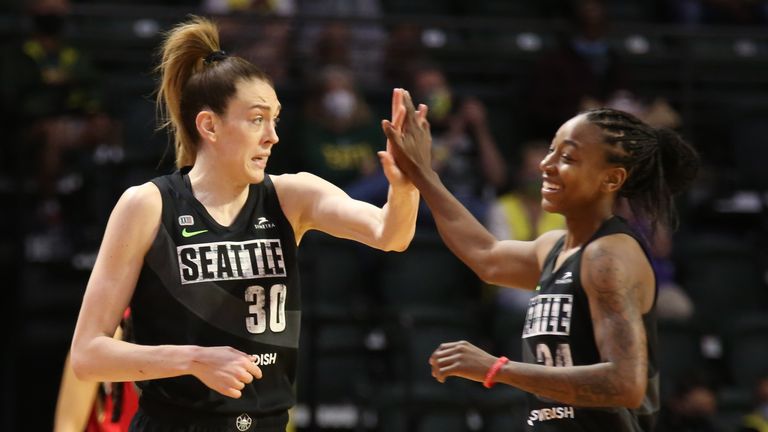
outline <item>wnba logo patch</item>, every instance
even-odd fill
[[[193,216],[189,215],[182,215],[178,217],[178,222],[180,226],[190,226],[194,225],[194,220]]]
[[[252,424],[252,420],[248,414],[244,413],[237,417],[236,422],[236,426],[239,431],[246,431],[250,428]]]

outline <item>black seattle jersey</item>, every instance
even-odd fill
[[[553,271],[556,259],[564,244],[564,237],[559,239],[546,258],[536,294],[530,301],[522,336],[523,340],[523,358],[525,362],[557,367],[597,364],[601,361],[594,337],[588,300],[581,283],[580,274],[582,252],[589,243],[600,237],[620,233],[629,235],[636,239],[648,256],[644,244],[621,217],[613,217],[605,222],[581,249],[567,258],[557,270]],[[526,421],[528,431],[619,432],[647,432],[652,430],[659,407],[659,386],[656,353],[657,347],[655,305],[654,299],[654,306],[643,318],[648,347],[648,387],[642,407],[635,410],[624,408],[584,408],[567,405],[528,394],[529,408]]]
[[[251,185],[246,204],[229,227],[219,225],[194,196],[185,170],[152,180],[162,194],[162,221],[157,235],[146,257],[131,305],[136,343],[150,345],[171,344],[175,345],[230,346],[256,357],[264,377],[245,386],[240,399],[229,398],[210,389],[192,375],[140,382],[142,403],[173,409],[189,409],[199,413],[264,415],[287,409],[295,403],[293,389],[300,325],[300,293],[294,233],[282,211],[271,179],[267,175],[262,183]]]

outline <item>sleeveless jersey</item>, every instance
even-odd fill
[[[613,217],[605,222],[582,248],[564,260],[560,268],[554,270],[556,258],[563,247],[565,236],[559,239],[546,258],[535,297],[530,300],[523,332],[523,358],[525,362],[550,366],[589,365],[601,362],[594,336],[588,300],[581,283],[580,273],[582,252],[589,243],[601,237],[619,233],[630,235],[642,246],[647,258],[649,255],[644,243],[620,217]],[[585,408],[567,405],[532,394],[528,395],[527,431],[618,432],[647,432],[653,429],[659,408],[659,380],[656,357],[657,347],[655,301],[654,294],[654,304],[650,311],[642,317],[647,336],[648,378],[647,392],[641,408],[632,410],[625,408]]]
[[[193,195],[189,180],[185,170],[151,180],[162,194],[162,220],[156,237],[146,257],[131,304],[135,343],[147,345],[170,345],[229,346],[256,357],[255,363],[262,369],[263,377],[245,385],[240,399],[226,397],[209,388],[192,375],[138,382],[141,392],[141,406],[164,407],[169,411],[192,412],[198,414],[263,416],[287,410],[295,403],[293,384],[295,375],[300,324],[300,292],[294,232],[282,211],[271,179],[267,175],[262,183],[250,185],[247,202],[229,227],[218,224]]]

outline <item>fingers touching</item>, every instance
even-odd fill
[[[405,107],[403,104],[403,99],[404,89],[394,89],[393,93],[391,115],[394,126],[397,130],[401,130],[404,122],[406,112]]]
[[[419,124],[423,127],[429,128],[429,124],[427,120],[428,108],[428,106],[424,104],[419,104],[418,110],[416,111],[417,115]]]

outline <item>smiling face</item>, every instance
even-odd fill
[[[568,215],[577,212],[595,212],[611,210],[615,194],[626,179],[626,170],[613,164],[608,163],[606,159],[607,146],[604,142],[602,131],[599,127],[589,122],[584,115],[579,115],[566,122],[557,132],[549,148],[549,152],[539,165],[543,177],[542,190],[542,207],[547,211]]]
[[[270,84],[257,78],[238,82],[236,94],[229,101],[225,113],[220,116],[214,116],[217,155],[223,169],[235,176],[243,179],[248,183],[260,183],[264,178],[266,165],[273,146],[279,141],[276,128],[281,107],[274,90]]]

